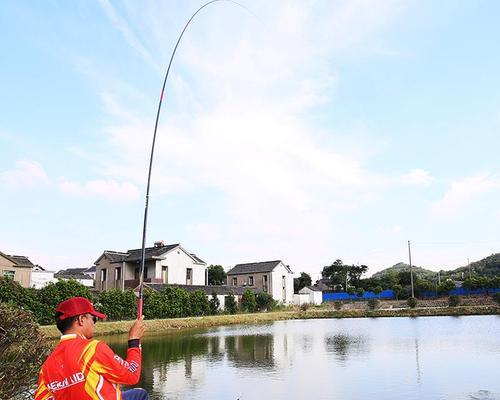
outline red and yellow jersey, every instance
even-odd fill
[[[98,340],[92,340],[73,334],[71,335],[63,335],[60,342],[43,364],[39,375],[38,388],[35,394],[35,400],[50,400],[69,399],[122,400],[119,384],[133,385],[139,381],[141,369],[141,347],[129,347],[126,361],[113,352],[105,343]]]

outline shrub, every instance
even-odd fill
[[[300,306],[301,311],[302,311],[306,312],[308,309],[310,305],[309,303],[305,303]]]
[[[257,309],[260,311],[269,311],[273,310],[276,306],[276,302],[273,298],[271,294],[262,292],[258,293],[255,295]]]
[[[414,297],[409,297],[407,301],[407,305],[411,308],[415,308],[417,304],[417,299]]]
[[[376,296],[379,296],[380,294],[383,290],[381,286],[376,286],[378,287],[375,287],[373,291]]]
[[[148,291],[150,290],[144,292],[143,314],[145,319],[162,319],[170,317],[168,313],[169,309],[166,301],[166,296],[159,292],[155,291]]]
[[[461,301],[461,299],[459,296],[455,295],[450,295],[448,299],[448,305],[451,307],[455,307],[459,305]]]
[[[40,367],[50,350],[50,345],[40,330],[32,313],[8,304],[0,303],[0,399],[6,399],[24,397],[31,391],[36,384],[36,380]]]
[[[499,305],[500,303],[500,293],[495,293],[493,296],[494,301],[496,301]]]
[[[343,305],[342,302],[339,301],[335,301],[333,305],[334,305],[335,310],[337,310],[337,311],[341,309]]]
[[[137,318],[137,299],[133,289],[128,289],[124,291],[116,289],[100,292],[98,299],[97,308],[107,316],[109,320],[129,320]]]
[[[215,315],[218,314],[220,305],[220,302],[215,292],[213,292],[211,297],[209,301],[209,305],[210,313],[211,315]]]
[[[356,290],[356,294],[358,298],[362,298],[365,292],[363,288],[359,288]]]
[[[225,309],[228,313],[233,314],[234,314],[237,312],[238,308],[237,303],[235,297],[231,292],[228,296],[225,296]]]
[[[393,291],[396,298],[397,301],[401,295],[403,294],[403,289],[402,285],[398,284],[395,284],[392,288]]]
[[[352,286],[349,286],[347,289],[347,293],[350,295],[354,295],[356,293],[356,289]]]
[[[377,299],[375,299],[371,298],[373,299],[369,299],[367,303],[370,310],[374,310],[378,308],[380,304],[380,301]]]
[[[455,289],[455,284],[450,280],[446,280],[438,286],[438,293],[440,293],[440,294],[448,292],[454,289]]]
[[[246,289],[243,294],[241,304],[241,308],[243,311],[250,312],[255,312],[256,308],[256,302],[255,293],[250,289]]]
[[[195,290],[189,294],[191,310],[191,316],[202,316],[210,314],[210,308],[208,299],[204,291],[199,290]]]

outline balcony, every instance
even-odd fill
[[[139,279],[133,279],[129,280],[125,280],[124,283],[124,287],[125,289],[130,288],[134,289],[138,286],[140,282]],[[144,283],[153,283],[160,284],[164,283],[162,279],[160,278],[146,278],[145,280],[144,278]]]

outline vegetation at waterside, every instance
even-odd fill
[[[210,265],[207,270],[208,270],[207,275],[208,273],[208,285],[222,285],[226,284],[227,279],[227,275],[224,269],[221,265]]]
[[[32,312],[37,322],[42,325],[52,324],[54,320],[54,314],[57,304],[62,301],[74,296],[86,297],[92,301],[97,309],[107,315],[109,321],[131,320],[137,317],[137,298],[134,292],[130,289],[123,291],[116,289],[96,293],[79,283],[71,280],[52,283],[40,290],[24,288],[10,278],[2,277],[0,281],[0,301]],[[158,319],[208,316],[221,313],[219,300],[214,293],[209,300],[205,292],[198,290],[189,293],[184,289],[172,286],[164,288],[160,291],[148,290],[144,291],[144,302],[143,311],[146,319]],[[235,296],[231,294],[225,297],[225,312],[231,314],[242,312],[269,311],[276,307],[276,303],[268,293],[260,293],[256,295],[248,288],[243,296],[241,304],[237,303]]]
[[[408,264],[400,263],[376,273],[371,278],[362,278],[368,270],[368,265],[346,265],[339,258],[330,265],[323,268],[322,273],[322,283],[330,287],[333,292],[346,292],[351,295],[362,296],[363,291],[372,291],[378,297],[383,290],[393,290],[396,299],[408,299],[411,295],[411,283],[410,268]],[[500,288],[500,254],[496,254],[471,264],[467,270],[467,274],[463,274],[463,267],[453,271],[440,271],[439,275],[435,272],[419,267],[412,267],[413,277],[414,295],[418,298],[423,293],[435,293],[441,295],[445,295],[458,286],[471,290],[480,289]]]
[[[307,286],[311,286],[312,284],[312,280],[310,275],[304,272],[301,272],[300,277],[296,278],[294,278],[294,293],[298,293],[301,289]]]
[[[35,319],[33,313],[19,308],[6,303],[0,303],[0,398],[5,399],[18,398],[24,395],[27,396],[29,391],[36,382],[34,380],[37,375],[41,365],[48,354],[50,350],[50,346]]]
[[[180,318],[145,320],[146,331],[154,334],[169,331],[175,331],[180,329],[203,328],[208,328],[217,326],[266,323],[274,321],[297,319],[336,318],[393,317],[443,316],[478,315],[499,315],[500,307],[490,305],[478,306],[439,307],[425,307],[388,309],[380,307],[373,309],[350,309],[344,308],[337,310],[330,307],[316,307],[312,306],[295,309],[282,310],[266,313],[247,313],[231,315],[227,314],[211,316],[207,316],[200,318]],[[132,321],[117,321],[115,322],[97,322],[96,327],[96,336],[127,333]],[[54,325],[40,327],[47,337],[58,338],[60,334]]]

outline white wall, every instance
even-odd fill
[[[303,287],[299,292],[300,295],[308,295],[309,297],[309,303],[313,304],[318,305],[322,304],[322,292],[320,291],[314,291],[306,287]]]
[[[51,282],[55,282],[54,283],[58,281],[54,276],[54,272],[48,271],[37,271],[33,270],[31,276],[31,280],[30,287],[32,287],[36,289],[40,289],[44,287]]]
[[[286,267],[282,262],[279,265],[275,267],[271,274],[272,276],[271,282],[272,288],[272,295],[275,300],[281,302],[288,304],[293,304],[293,274],[289,273]],[[282,276],[285,276],[285,299],[283,299],[282,288]]]
[[[94,287],[94,280],[89,277],[89,279],[73,279],[75,280],[83,285],[87,287]],[[56,280],[63,280],[61,281],[68,280],[69,279],[59,278]]]
[[[177,247],[164,255],[165,259],[156,263],[155,277],[160,278],[162,277],[162,266],[168,266],[168,284],[186,284],[186,272],[187,268],[192,268],[192,285],[205,285],[205,281],[206,265],[196,264],[192,258],[181,248]]]

